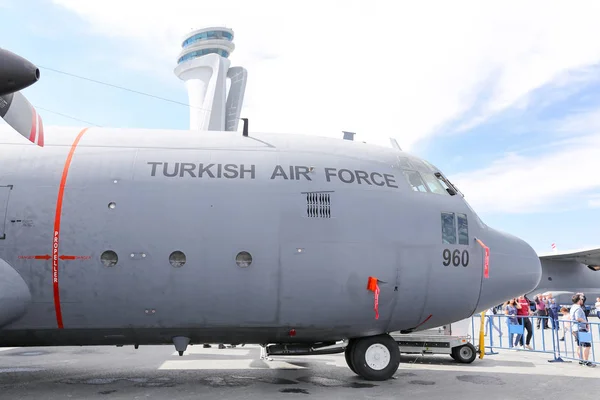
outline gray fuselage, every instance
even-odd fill
[[[406,153],[352,141],[298,135],[254,134],[244,138],[239,132],[200,132],[157,130],[90,129],[81,135],[79,128],[46,129],[46,147],[33,146],[3,126],[0,130],[0,238],[0,290],[0,346],[170,343],[173,336],[187,336],[195,343],[262,343],[331,341],[392,331],[430,328],[461,319],[537,287],[541,274],[540,261],[531,247],[518,238],[493,230],[481,222],[460,194],[414,191],[406,176],[418,172],[423,179],[435,179],[435,167]],[[375,319],[374,292],[366,289],[369,276],[379,279],[379,319]],[[489,278],[484,277],[484,250],[475,237],[490,248]],[[251,254],[250,266],[238,266],[235,259],[241,251]],[[185,264],[173,266],[169,259],[174,252],[180,256],[185,255]],[[115,265],[110,265],[112,253],[119,257]]]

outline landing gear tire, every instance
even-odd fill
[[[477,352],[476,348],[470,343],[466,344],[452,349],[451,357],[456,361],[462,363],[471,363],[475,360]]]
[[[358,375],[367,380],[378,381],[383,381],[391,378],[397,371],[400,361],[400,354],[398,345],[394,339],[388,334],[384,334],[375,336],[356,339],[351,350],[350,355],[352,363],[348,363],[349,367]]]
[[[352,356],[354,348],[355,340],[351,339],[353,340],[349,340],[348,344],[345,350],[345,358],[348,366],[352,371],[353,372],[358,375],[357,371],[354,367],[352,359]]]

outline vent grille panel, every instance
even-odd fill
[[[305,193],[307,204],[307,216],[313,218],[331,218],[331,193],[315,192],[309,192]]]

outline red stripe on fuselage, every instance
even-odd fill
[[[58,191],[54,226],[52,250],[52,276],[55,308],[57,324],[59,329],[63,328],[62,312],[61,311],[59,287],[59,264],[60,260],[59,255],[61,218],[64,193],[69,170],[74,153],[83,135],[89,128],[84,128],[78,135],[73,143],[66,159]]]

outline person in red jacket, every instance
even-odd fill
[[[517,317],[520,325],[524,325],[524,328],[527,332],[526,339],[524,334],[520,342],[522,346],[532,350],[530,344],[533,334],[531,319],[529,317],[532,313],[530,308],[530,304],[524,294],[518,298],[519,305],[521,306],[517,311]],[[525,343],[523,342],[525,338]]]

